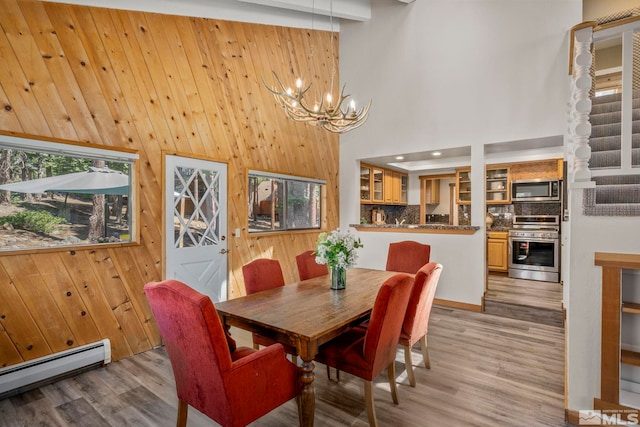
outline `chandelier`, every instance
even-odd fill
[[[303,85],[303,79],[297,78],[294,89],[284,85],[274,70],[273,73],[277,86],[270,87],[263,79],[263,83],[267,90],[273,94],[276,101],[290,119],[297,121],[304,122],[321,127],[328,131],[336,133],[343,133],[361,126],[367,119],[371,101],[360,109],[356,108],[355,100],[351,99],[347,104],[349,96],[344,94],[346,83],[342,88],[339,96],[334,103],[332,92],[336,67],[333,46],[333,13],[331,0],[330,16],[331,30],[330,37],[332,64],[331,86],[324,100],[310,102],[305,97],[313,84]]]

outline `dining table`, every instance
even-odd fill
[[[379,289],[386,279],[400,273],[389,271],[360,268],[347,269],[346,289],[332,291],[330,274],[293,283],[215,304],[216,309],[225,327],[233,326],[271,338],[277,342],[295,347],[298,357],[302,360],[301,367],[302,390],[300,395],[301,413],[301,426],[313,426],[315,410],[314,359],[320,346],[355,326],[368,319]]]

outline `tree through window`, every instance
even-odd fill
[[[137,155],[126,152],[93,148],[85,145],[57,143],[32,139],[0,135],[0,250],[14,250],[89,245],[104,243],[123,243],[132,242],[133,206],[132,176]]]

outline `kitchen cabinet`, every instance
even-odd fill
[[[385,204],[402,205],[407,205],[407,191],[408,175],[397,171],[385,170]]]
[[[371,167],[372,197],[372,202],[376,203],[384,203],[384,170],[380,168],[376,167]]]
[[[384,203],[389,204],[393,203],[394,187],[395,183],[394,180],[393,171],[388,170],[384,170],[384,192],[383,190],[384,196]]]
[[[365,164],[361,164],[360,171],[360,202],[367,204],[382,204],[407,205],[408,185],[408,175],[406,174],[375,166]]]
[[[486,204],[507,204],[511,203],[510,186],[509,171],[509,167],[487,167],[486,172]]]
[[[486,168],[486,180],[485,184],[486,188],[486,204],[511,204],[510,183],[510,168],[507,166],[492,166]],[[456,170],[457,204],[471,204],[471,191],[470,168],[461,168]]]
[[[404,205],[408,204],[408,176],[407,174],[399,173],[400,189],[400,198],[399,203]]]
[[[508,272],[508,232],[488,231],[487,250],[487,263],[489,271],[500,272]]]
[[[360,202],[371,202],[371,168],[363,165],[361,165],[360,170]]]
[[[440,202],[440,179],[425,179],[421,178],[421,188],[424,195],[423,203],[427,205],[438,205]]]
[[[471,181],[470,176],[471,168],[462,168],[456,170],[456,184],[457,204],[471,204]]]

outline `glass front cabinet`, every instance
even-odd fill
[[[361,202],[372,202],[371,193],[371,168],[367,166],[361,165],[360,170],[360,198]]]
[[[408,201],[408,175],[403,173],[394,171],[376,166],[361,164],[360,169],[360,202],[367,204],[379,204],[406,205]]]

